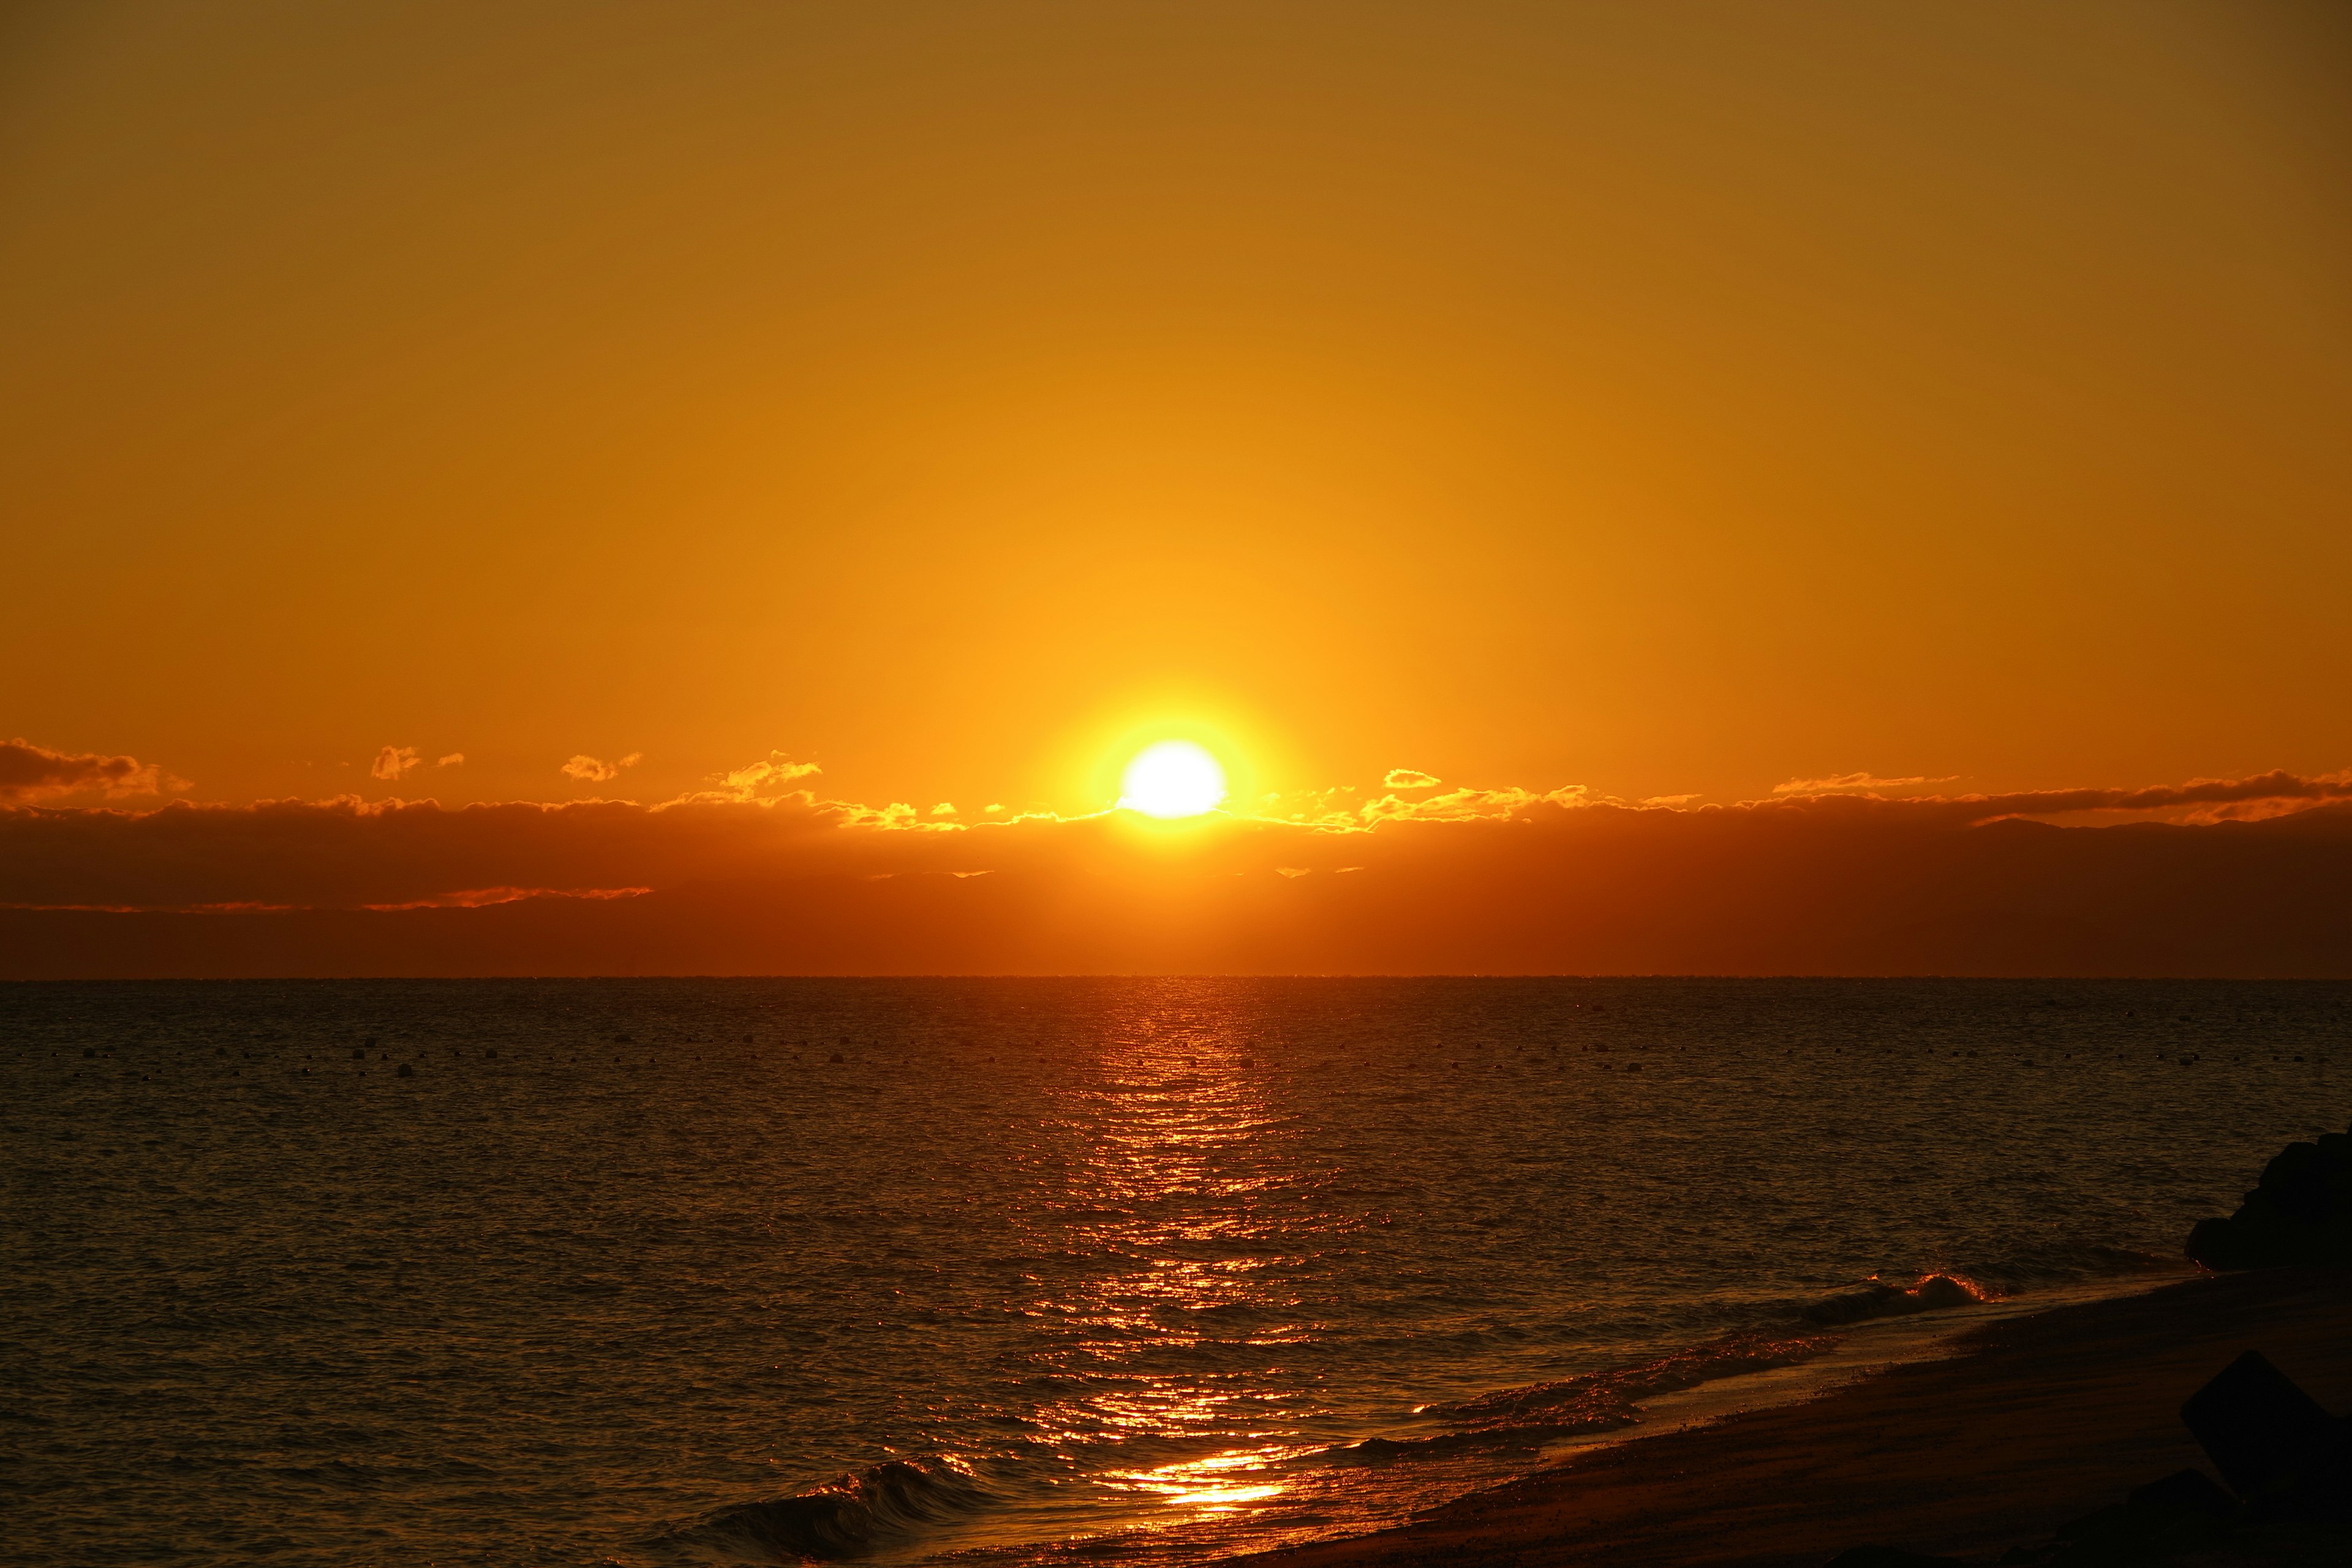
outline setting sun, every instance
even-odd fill
[[[1227,797],[1225,774],[1218,761],[1201,746],[1186,741],[1165,741],[1148,747],[1129,763],[1123,776],[1120,806],[1158,817],[1170,818],[1197,816],[1213,809]]]

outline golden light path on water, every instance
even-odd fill
[[[1153,1523],[1171,1525],[1233,1515],[1280,1500],[1292,1487],[1278,1465],[1319,1446],[1299,1441],[1297,1401],[1312,1394],[1279,1373],[1279,1351],[1310,1338],[1318,1328],[1277,1271],[1281,1251],[1330,1227],[1298,1211],[1317,1178],[1297,1161],[1293,1123],[1265,1099],[1248,1043],[1210,1013],[1160,1009],[1130,1016],[1094,1076],[1062,1091],[1066,1112],[1054,1131],[1073,1142],[1062,1215],[1064,1244],[1126,1265],[1092,1273],[1066,1308],[1078,1337],[1071,1353],[1101,1389],[1043,1415],[1070,1441],[1154,1447],[1150,1438],[1215,1444],[1216,1452],[1147,1465],[1106,1464],[1102,1483],[1132,1497]],[[1163,1363],[1219,1341],[1216,1371]]]

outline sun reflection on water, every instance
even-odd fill
[[[1264,1448],[1238,1450],[1192,1461],[1169,1464],[1150,1470],[1113,1472],[1112,1484],[1138,1492],[1155,1495],[1160,1503],[1196,1517],[1235,1512],[1242,1504],[1273,1499],[1290,1489],[1279,1481],[1265,1478],[1266,1467],[1303,1450],[1294,1446],[1271,1446]]]
[[[1292,1125],[1270,1101],[1247,1040],[1222,1018],[1190,1008],[1133,1013],[1104,1040],[1096,1075],[1076,1075],[1059,1096],[1064,1112],[1052,1130],[1067,1150],[1062,1190],[1050,1205],[1062,1246],[1092,1261],[1056,1306],[1074,1332],[1056,1357],[1062,1371],[1085,1373],[1087,1387],[1044,1414],[1063,1442],[1130,1449],[1132,1463],[1107,1465],[1103,1480],[1133,1499],[1153,1526],[1236,1515],[1273,1503],[1291,1489],[1284,1462],[1313,1449],[1295,1423],[1313,1398],[1277,1362],[1281,1349],[1312,1340],[1318,1325],[1292,1284],[1300,1237],[1327,1230]]]

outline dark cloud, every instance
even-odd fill
[[[2153,788],[1898,799],[1832,795],[1692,809],[1591,802],[1574,792],[1482,792],[1495,814],[1378,815],[1368,827],[1223,817],[1164,826],[1118,816],[956,826],[796,795],[767,801],[703,795],[652,807],[620,802],[468,805],[346,800],[123,810],[0,809],[0,968],[5,974],[748,973],[1486,973],[2352,974],[2352,808],[2344,780],[2278,774]],[[2258,821],[2058,827],[2031,815],[2263,803],[2326,803]]]
[[[90,792],[116,797],[159,793],[163,786],[159,769],[130,756],[62,752],[47,749],[19,737],[0,744],[0,802],[31,800]]]
[[[2143,812],[2257,802],[2315,803],[2352,799],[2352,772],[2310,776],[2278,770],[2241,780],[2193,780],[2184,784],[2126,788],[2093,788],[1951,796],[1914,796],[1890,801],[1866,796],[1804,794],[1773,805],[1801,806],[1810,805],[1856,811],[1923,811],[1953,821],[1977,823],[2010,816],[2049,816],[2092,811]]]

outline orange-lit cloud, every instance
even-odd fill
[[[112,798],[158,794],[167,785],[157,765],[140,763],[133,756],[57,752],[19,738],[0,743],[0,802],[26,801],[92,792]],[[185,787],[184,781],[170,781],[179,787]]]
[[[464,752],[453,752],[439,757],[436,764],[438,768],[446,768],[463,765],[466,760]]]
[[[1392,790],[1434,788],[1444,782],[1432,774],[1408,768],[1396,768],[1390,771],[1383,779],[1383,786]]]
[[[800,781],[814,776],[823,771],[817,763],[795,762],[780,752],[772,752],[767,759],[713,777],[724,796],[745,800],[776,799],[788,793]]]
[[[1500,788],[1458,788],[1441,795],[1409,802],[1392,795],[1365,804],[1352,814],[1332,813],[1318,820],[1320,826],[1338,827],[1392,821],[1472,821],[1514,816],[1540,803],[1565,806],[1580,804],[1588,794],[1581,785],[1571,785],[1547,792],[1536,792],[1514,786]]]
[[[642,760],[642,754],[633,752],[609,763],[586,754],[575,754],[561,766],[560,773],[580,783],[604,783],[618,777],[622,771],[633,766]]]
[[[1793,778],[1773,787],[1774,795],[1819,794],[1850,790],[1874,790],[1908,787],[1953,782],[1954,776],[1936,777],[1916,776],[1881,779],[1864,771],[1846,774],[1810,779]]]
[[[2279,770],[2239,780],[2197,779],[2179,785],[2032,791],[1948,797],[1912,797],[1907,802],[1971,824],[2009,816],[2041,816],[2090,811],[2148,812],[2186,807],[2249,806],[2263,804],[2284,805],[2352,799],[2352,769],[2308,777]],[[1864,806],[1868,797],[1822,796]]]
[[[1342,819],[1310,823],[1222,815],[1171,827],[1120,814],[962,824],[794,793],[767,801],[703,794],[654,805],[611,801],[459,806],[346,799],[121,810],[0,807],[0,970],[8,974],[409,973],[2352,973],[2352,776],[2276,773],[2165,786],[1898,799],[1835,792],[1718,806],[1669,807],[1597,800],[1577,790],[1473,790],[1439,813],[1396,812],[1379,800]],[[2300,808],[2255,821],[2066,828],[2020,818],[2097,809],[2136,812],[2263,805]]]
[[[396,781],[421,765],[421,755],[416,748],[387,746],[382,748],[371,765],[371,773],[373,778],[383,781]]]
[[[467,889],[399,902],[362,905],[362,909],[380,912],[430,909],[477,909],[535,899],[567,899],[608,900],[643,896],[653,890],[646,887],[602,889],[561,889],[499,887]]]

